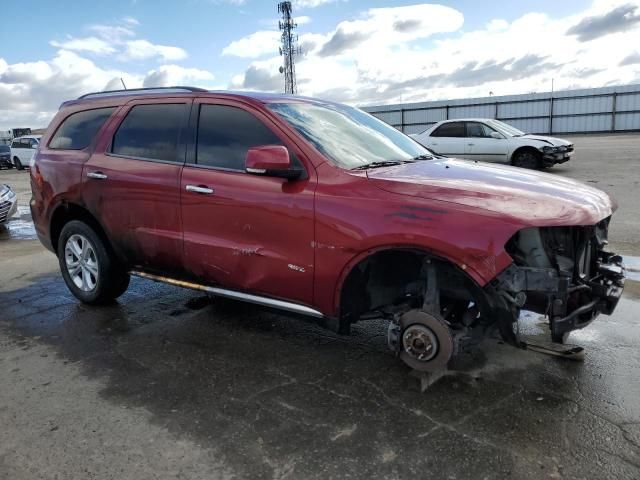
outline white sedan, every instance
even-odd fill
[[[442,121],[421,133],[410,136],[426,147],[441,155],[484,161],[506,163],[521,167],[535,169],[547,168],[568,161],[574,152],[573,144],[567,140],[551,137],[527,134],[503,122],[492,119],[476,119],[459,119]]]

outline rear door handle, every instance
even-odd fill
[[[91,172],[87,173],[87,177],[89,178],[101,180],[105,180],[108,178],[107,175],[106,175],[101,172],[97,171],[95,172]]]
[[[474,143],[468,143],[468,146],[474,146]]]
[[[213,194],[214,190],[210,188],[205,186],[187,185],[186,186],[186,191],[191,192],[202,194]]]

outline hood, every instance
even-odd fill
[[[439,158],[386,168],[371,169],[367,171],[368,179],[378,188],[393,193],[459,204],[511,218],[516,221],[531,226],[592,225],[611,215],[618,205],[604,192],[576,181],[553,174],[537,172],[514,167],[445,158]]]
[[[513,137],[519,139],[527,139],[539,141],[548,144],[552,146],[567,146],[572,144],[571,142],[564,139],[553,137],[538,135],[528,134],[518,137]]]

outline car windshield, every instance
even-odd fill
[[[490,119],[485,122],[499,131],[509,136],[522,136],[526,133],[518,129],[506,123],[496,120]]]
[[[0,145],[0,153],[10,153],[10,147],[5,145]]]
[[[273,103],[268,107],[285,120],[331,161],[343,168],[351,169],[368,166],[383,166],[396,163],[432,158],[431,152],[410,138],[384,122],[358,109],[344,105],[311,103]]]

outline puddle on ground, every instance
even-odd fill
[[[18,210],[16,214],[7,221],[4,225],[0,225],[0,241],[5,240],[30,240],[37,239],[35,228],[32,221],[29,206],[18,206]]]

